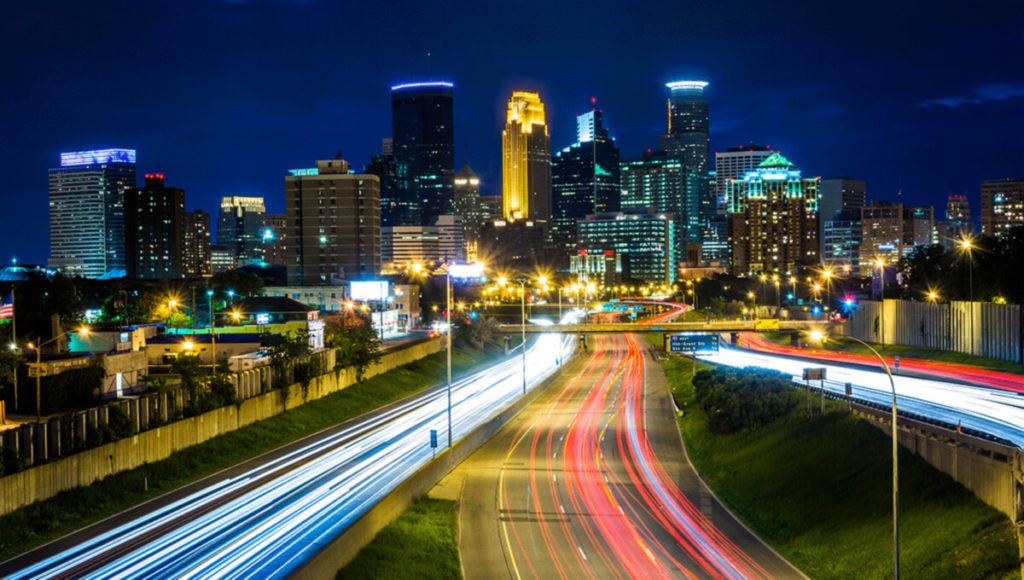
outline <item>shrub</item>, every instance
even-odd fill
[[[798,397],[791,385],[788,375],[772,370],[748,367],[743,369],[721,368],[702,370],[694,376],[693,383],[696,400],[707,416],[709,429],[713,432],[721,434],[733,433],[745,429],[754,429],[768,424],[792,410],[797,404]]]
[[[112,431],[115,438],[122,438],[130,436],[135,432],[131,419],[126,412],[122,409],[121,405],[116,404],[108,405],[108,428]]]

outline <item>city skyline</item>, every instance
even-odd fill
[[[476,39],[486,32],[466,27],[487,10],[470,6],[448,13],[410,5],[394,12],[374,34],[402,35],[408,41],[403,52],[358,48],[364,31],[345,43],[317,36],[325,28],[309,19],[313,10],[335,15],[339,9],[314,2],[202,4],[184,15],[165,3],[96,12],[69,5],[51,23],[60,43],[29,39],[23,30],[12,29],[3,41],[15,58],[11,78],[27,89],[4,97],[7,110],[22,111],[11,124],[0,192],[19,218],[0,244],[0,258],[42,263],[46,260],[46,173],[61,152],[116,147],[137,149],[139,172],[168,172],[190,195],[189,209],[214,210],[220,196],[265,196],[269,212],[282,212],[281,176],[289,169],[341,151],[360,171],[390,132],[389,88],[397,83],[440,78],[453,80],[456,97],[455,167],[468,162],[478,171],[485,194],[500,192],[500,132],[504,103],[513,87],[540,91],[548,108],[552,151],[573,142],[575,116],[596,96],[624,158],[657,146],[664,124],[664,83],[681,78],[705,79],[711,111],[711,153],[747,143],[765,143],[798,159],[805,174],[825,177],[846,175],[867,180],[871,199],[890,199],[900,190],[908,204],[942,207],[948,193],[966,194],[976,208],[982,180],[1017,176],[1022,146],[1012,136],[1020,132],[1019,103],[1024,87],[991,53],[1011,54],[1021,47],[1011,28],[1015,6],[994,2],[984,17],[958,6],[919,10],[896,9],[880,20],[870,5],[843,12],[813,6],[794,15],[779,7],[750,6],[741,16],[726,16],[701,5],[673,13],[668,3],[651,3],[663,18],[648,20],[610,4],[554,6],[538,19],[540,42],[516,55],[495,59],[495,47]],[[229,43],[293,20],[314,26],[313,40],[307,48],[249,50]],[[137,44],[140,19],[167,24],[143,30],[149,42],[132,54],[118,52],[119,67],[88,67],[47,77],[38,72],[71,59],[98,59],[118,43]],[[788,28],[811,27],[817,18],[829,24],[800,41],[784,40],[768,23],[781,21]],[[159,81],[191,87],[132,100],[131,86]],[[205,22],[178,53],[170,49],[174,27]],[[323,79],[312,71],[341,49],[350,64]],[[107,44],[83,46],[89,40],[72,28],[90,22],[109,33]],[[788,59],[791,71],[768,67],[748,57],[753,46],[776,62]],[[599,63],[617,55],[631,64],[622,74],[612,74]],[[13,21],[31,22],[43,16],[36,8],[18,7]],[[901,28],[899,23],[926,17],[950,26]],[[866,28],[876,40],[870,49],[861,49],[854,36]],[[729,41],[715,39],[714,29],[734,27]],[[346,14],[369,17],[372,7],[348,7]],[[469,56],[459,49],[460,42],[486,47]],[[580,27],[561,28],[559,20],[571,16]],[[76,97],[81,89],[97,96],[86,102]],[[595,44],[594,26],[609,38]],[[496,32],[509,31],[511,25],[495,22]],[[813,40],[818,54],[802,54]],[[195,65],[198,54],[215,56]],[[303,70],[311,71],[308,79],[294,77]]]

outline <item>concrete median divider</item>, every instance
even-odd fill
[[[339,569],[352,560],[381,530],[405,511],[415,499],[423,495],[452,470],[490,439],[516,415],[559,378],[565,372],[569,372],[581,362],[577,356],[563,363],[558,370],[511,405],[456,442],[451,449],[445,449],[381,500],[343,533],[329,544],[295,573],[294,578],[310,579],[331,578],[336,576]]]

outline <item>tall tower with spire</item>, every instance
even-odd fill
[[[551,191],[550,140],[544,106],[537,92],[514,91],[508,103],[505,128],[502,134],[503,167],[503,195],[502,212],[504,219],[509,221],[528,220],[547,222],[551,215]]]

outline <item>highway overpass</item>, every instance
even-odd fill
[[[545,333],[552,332],[586,334],[597,333],[657,333],[680,332],[701,332],[784,331],[808,331],[814,329],[823,329],[827,323],[820,321],[807,321],[764,319],[748,320],[678,322],[641,323],[586,323],[541,325],[528,323],[525,329],[526,333]],[[521,324],[500,324],[497,332],[513,334],[522,333]]]

